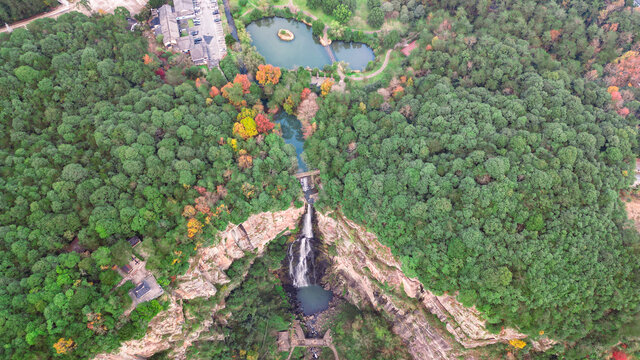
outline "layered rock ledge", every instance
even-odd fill
[[[325,243],[333,249],[327,255],[332,263],[325,277],[328,287],[354,304],[369,304],[380,311],[387,313],[393,322],[393,331],[405,341],[411,354],[417,359],[457,359],[461,356],[467,358],[465,348],[471,348],[528,337],[515,329],[505,328],[497,335],[487,331],[480,312],[474,308],[466,308],[451,295],[437,296],[425,289],[417,279],[408,278],[402,271],[400,263],[392,254],[389,248],[381,244],[375,235],[336,212],[327,214],[317,213],[317,225]],[[167,296],[171,306],[150,321],[146,335],[141,339],[124,342],[114,354],[99,354],[94,360],[137,360],[171,348],[173,358],[183,360],[186,356],[186,349],[198,340],[222,341],[223,337],[219,334],[203,335],[213,325],[213,318],[205,320],[195,331],[184,325],[190,316],[183,308],[182,301],[198,298],[211,298],[217,294],[219,286],[230,282],[225,272],[233,262],[250,252],[261,255],[269,241],[284,232],[295,228],[304,212],[304,207],[298,208],[292,207],[286,210],[253,215],[240,225],[231,224],[222,232],[218,234],[219,242],[214,246],[201,248],[190,261],[189,270],[177,279],[177,287]],[[544,338],[538,342],[529,342],[535,351],[543,351],[556,344],[550,339]],[[224,296],[212,309],[212,315],[224,308]]]
[[[184,329],[185,317],[182,301],[198,298],[211,298],[217,293],[216,286],[228,283],[229,279],[225,273],[234,260],[244,257],[247,252],[262,254],[268,242],[283,232],[295,228],[304,211],[304,207],[298,208],[292,207],[284,211],[260,213],[249,217],[246,221],[239,225],[230,224],[224,231],[218,234],[219,241],[215,246],[200,248],[196,255],[190,259],[190,265],[187,272],[176,279],[178,286],[169,295],[170,306],[150,321],[146,335],[141,340],[132,340],[122,343],[120,348],[113,354],[101,354],[96,356],[94,360],[137,360],[150,357],[154,354],[171,348],[175,359],[184,359],[186,350],[195,340],[223,340],[222,335],[214,334],[205,339],[201,337],[202,333],[208,331],[214,319],[206,319],[197,330]],[[224,308],[224,299],[214,307],[214,313]]]
[[[388,314],[394,319],[393,330],[409,345],[409,349],[416,359],[454,359],[463,354],[452,344],[450,337],[465,348],[472,348],[528,337],[515,329],[505,328],[497,335],[486,330],[486,322],[475,307],[465,307],[451,295],[437,296],[424,288],[416,278],[409,278],[402,272],[400,263],[392,254],[389,248],[381,244],[375,235],[336,212],[325,215],[317,212],[318,226],[326,244],[335,248],[334,255],[330,257],[333,264],[329,271],[331,279],[329,283],[335,293],[344,294],[353,305],[368,303],[375,308]],[[532,347],[538,351],[544,351],[555,343],[549,339],[544,339],[538,342],[532,342]],[[430,314],[434,314],[446,330],[435,326]]]

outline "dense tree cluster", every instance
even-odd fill
[[[408,360],[413,358],[407,351],[406,346],[398,336],[393,333],[389,322],[385,319],[383,314],[372,311],[368,309],[361,310],[357,307],[348,303],[342,303],[338,308],[329,323],[334,344],[341,359],[360,360],[382,360],[386,359],[403,360]],[[333,359],[333,355],[327,347],[323,352],[323,359]]]
[[[211,85],[196,87],[189,81],[175,87],[163,83],[156,71],[156,62],[144,57],[148,44],[142,36],[129,31],[125,19],[114,15],[90,17],[70,12],[57,20],[45,19],[32,23],[29,29],[0,34],[0,332],[0,357],[10,359],[44,359],[63,352],[67,358],[86,359],[97,352],[115,349],[120,341],[143,336],[148,320],[163,307],[157,301],[141,305],[128,317],[120,317],[132,302],[127,293],[133,284],[113,289],[122,279],[111,267],[126,264],[133,250],[124,239],[141,234],[145,240],[135,250],[164,287],[170,286],[170,278],[185,271],[188,259],[200,244],[210,243],[217,228],[224,228],[229,221],[240,222],[253,212],[285,208],[300,194],[299,183],[290,175],[295,169],[295,153],[278,135],[268,133],[269,121],[260,120],[265,134],[259,139],[233,136],[233,126],[239,111],[218,94],[209,99]],[[241,102],[252,108],[261,98],[246,91],[247,80],[241,77],[236,81]],[[184,206],[193,204],[199,211],[190,217],[182,217]],[[222,68],[232,81],[237,71],[231,62]]]
[[[325,14],[334,16],[339,22],[343,24],[347,23],[350,18],[356,12],[357,2],[356,0],[307,0],[307,5],[312,9],[321,9]]]
[[[225,308],[215,316],[222,318],[229,316],[225,326],[216,329],[225,335],[225,341],[202,341],[189,348],[187,355],[187,359],[256,359],[260,358],[269,359],[275,359],[280,358],[277,349],[277,332],[289,329],[294,316],[286,294],[278,278],[275,274],[282,269],[282,265],[287,253],[287,237],[283,236],[270,242],[263,256],[255,260],[242,284],[231,292],[226,300]],[[237,276],[242,279],[243,273],[234,273],[235,269],[243,269],[243,259],[234,262],[231,269],[227,273],[231,276]]]
[[[569,355],[582,357],[630,335],[628,322],[637,320],[637,308],[640,303],[640,269],[636,259],[640,250],[638,234],[631,230],[618,192],[632,184],[637,136],[635,116],[624,119],[610,109],[611,96],[601,83],[583,79],[584,65],[594,54],[582,57],[576,48],[565,55],[536,43],[534,35],[512,34],[504,25],[517,23],[524,15],[501,9],[480,14],[472,25],[466,9],[458,6],[455,17],[443,11],[433,12],[421,27],[416,48],[405,64],[413,70],[378,90],[379,84],[356,88],[345,94],[331,92],[322,100],[316,118],[318,131],[307,141],[305,153],[311,165],[321,170],[325,188],[318,206],[341,206],[348,217],[367,224],[399,257],[408,276],[417,276],[431,291],[453,293],[459,291],[458,299],[466,305],[474,305],[485,314],[490,328],[498,332],[502,326],[515,326],[535,338],[540,334],[564,341]],[[542,33],[557,25],[549,25],[551,15],[565,10],[531,11],[531,28]],[[571,22],[560,16],[563,27]],[[518,30],[529,29],[524,21]],[[511,13],[508,21],[499,17]]]
[[[0,24],[4,25],[6,23],[12,23],[38,14],[46,11],[52,7],[60,4],[55,0],[32,0],[28,1],[18,0],[0,0]]]

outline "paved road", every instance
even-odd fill
[[[197,5],[202,9],[197,14],[197,18],[201,19],[201,24],[194,27],[200,33],[195,37],[200,37],[204,39],[205,46],[208,47],[210,58],[210,64],[216,65],[226,53],[226,46],[224,42],[224,36],[222,22],[216,22],[215,19],[220,19],[220,15],[214,15],[213,11],[219,11],[218,4],[215,0],[211,1],[207,0],[201,0]],[[187,30],[191,32],[192,28]]]
[[[44,13],[40,15],[24,20],[9,25],[12,30],[15,29],[25,27],[33,21],[43,18],[47,18],[56,17],[70,11],[71,7],[66,1],[64,4],[56,8],[49,12]],[[0,33],[9,31],[9,29],[5,26],[0,29]]]
[[[359,81],[365,80],[374,77],[378,75],[383,71],[384,71],[387,66],[389,61],[390,55],[393,49],[389,49],[386,53],[384,61],[382,65],[379,69],[372,73],[367,75],[358,77],[348,76],[344,75],[341,68],[339,68],[339,74],[341,78],[346,77],[352,80]]]

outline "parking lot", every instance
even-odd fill
[[[180,25],[181,31],[186,31],[192,42],[194,49],[202,44],[207,48],[208,52],[210,65],[216,65],[226,52],[226,48],[222,23],[217,2],[214,0],[192,0],[196,18],[188,20],[181,20]],[[196,57],[196,51],[191,50],[192,57]]]

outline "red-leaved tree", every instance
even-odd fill
[[[254,120],[256,124],[256,128],[259,133],[266,133],[270,131],[274,128],[274,124],[263,114],[257,114]]]

